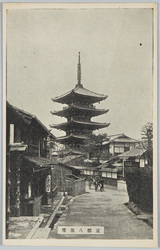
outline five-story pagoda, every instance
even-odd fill
[[[107,97],[106,95],[98,94],[88,90],[84,88],[81,82],[81,70],[80,55],[79,51],[78,65],[77,74],[77,83],[74,89],[58,97],[51,99],[55,102],[69,105],[62,110],[53,112],[50,112],[55,115],[67,118],[67,121],[63,123],[55,125],[51,125],[52,128],[56,128],[62,130],[66,132],[66,136],[58,137],[57,140],[59,142],[74,148],[79,148],[79,145],[83,144],[84,142],[92,132],[94,130],[102,128],[109,126],[109,123],[91,122],[91,118],[108,112],[108,110],[102,109],[96,109],[93,105],[93,103],[99,102],[106,99]]]

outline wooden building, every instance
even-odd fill
[[[83,159],[84,156],[83,155],[79,155],[73,154],[75,155],[65,155],[57,158],[52,158],[52,169],[51,167],[52,173],[52,187],[54,188],[55,184],[59,190],[57,191],[66,192],[70,195],[75,196],[81,194],[85,192],[85,182],[84,177],[83,179],[81,175],[81,171],[80,167],[76,167],[72,166],[76,163],[79,163],[84,160]]]
[[[48,193],[51,193],[51,184],[50,180],[51,172],[51,168],[49,158],[47,158],[48,151],[47,146],[47,136],[55,138],[48,130],[35,116],[17,108],[13,106],[7,102],[7,112],[6,121],[7,125],[6,130],[6,151],[7,155],[6,160],[6,188],[7,194],[6,198],[7,208],[7,224],[8,222],[9,216],[32,215],[39,215],[40,211],[41,203],[47,204],[48,200]]]
[[[104,141],[102,144],[102,152],[101,157],[104,159],[108,159],[123,153],[132,149],[135,148],[138,143],[138,141],[129,137],[124,134],[116,134],[118,135],[114,135],[108,136],[108,140]]]
[[[126,167],[138,167],[143,168],[147,166],[148,166],[147,154],[147,150],[141,147],[137,147],[137,148],[132,149],[124,153],[119,155],[119,158],[123,160],[124,169]]]
[[[82,165],[81,170],[81,175],[85,177],[87,180],[90,179],[91,175],[93,177],[100,176],[100,171],[99,173],[100,167],[89,167],[85,166],[84,168]],[[75,166],[74,166],[75,168],[77,167]],[[79,168],[80,170],[80,167]]]
[[[66,186],[66,180],[67,176],[71,176],[72,175],[79,177],[80,175],[79,171],[73,168],[72,165],[78,161],[82,161],[80,160],[84,158],[83,157],[82,155],[65,155],[62,157],[63,156],[56,158],[52,158],[52,163],[51,161],[52,167],[52,182],[55,183],[58,188],[58,191],[67,191]]]
[[[55,102],[60,103],[68,105],[62,109],[64,110],[52,112],[51,113],[58,116],[64,117],[68,120],[66,122],[56,125],[51,125],[52,129],[53,128],[59,129],[66,132],[66,135],[58,138],[56,140],[75,149],[79,149],[81,144],[82,144],[88,139],[88,135],[92,133],[92,131],[98,129],[103,128],[109,126],[109,123],[103,123],[95,122],[91,121],[91,118],[108,112],[108,110],[102,109],[97,109],[93,104],[100,101],[104,100],[108,97],[102,94],[98,94],[84,88],[81,82],[81,73],[80,52],[79,54],[78,66],[77,77],[77,83],[74,89],[58,97],[51,99]]]
[[[111,168],[105,167],[105,164],[101,164],[104,165],[100,167],[102,168],[99,170],[103,179],[105,184],[117,187],[118,175],[118,169],[114,168]]]

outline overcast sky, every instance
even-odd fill
[[[98,93],[108,95],[108,98],[97,105],[97,108],[102,108],[109,109],[108,113],[92,119],[95,121],[111,123],[110,127],[97,131],[101,133],[114,134],[123,133],[138,140],[141,136],[141,127],[148,122],[152,122],[152,9],[96,9],[63,10],[57,9],[30,9],[28,10],[9,10],[7,20],[7,99],[11,104],[31,113],[35,115],[49,128],[49,124],[54,124],[65,121],[65,119],[51,115],[50,111],[62,109],[63,105],[54,103],[51,98],[61,95],[75,87],[77,80],[77,70],[78,52],[81,51],[82,79],[82,83],[85,88]],[[65,134],[55,129],[52,129],[53,134],[57,136]]]

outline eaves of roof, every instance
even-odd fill
[[[11,108],[21,119],[23,119],[24,122],[28,124],[32,124],[31,123],[34,119],[48,135],[55,139],[56,138],[45,126],[36,116],[32,114],[18,108],[12,105],[7,101],[7,106]],[[26,121],[28,120],[29,122]]]
[[[131,157],[141,157],[145,152],[146,154],[147,150],[143,148],[135,148],[133,149],[132,149],[123,153],[124,154],[120,154],[118,157],[120,158]]]
[[[75,87],[75,88],[70,91],[69,91],[66,93],[58,97],[52,98],[53,101],[57,101],[63,98],[68,96],[73,93],[78,94],[82,96],[86,96],[96,98],[100,98],[105,99],[109,96],[101,94],[98,94],[94,92],[89,90],[82,87]]]

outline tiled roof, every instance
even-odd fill
[[[92,116],[95,116],[106,113],[110,110],[106,109],[108,110],[102,109],[98,109],[90,107],[85,107],[73,104],[69,104],[71,105],[61,110],[57,111],[51,111],[51,114],[61,116],[68,117],[73,111],[76,112],[83,114],[86,114],[86,112],[90,112],[91,115],[92,113]]]
[[[72,168],[78,170],[85,170],[87,168],[84,166],[69,166]]]
[[[108,95],[98,94],[94,92],[89,90],[82,87],[78,87],[74,89],[74,92],[78,94],[83,95],[94,97],[108,98],[107,97],[107,96]]]
[[[118,169],[114,168],[105,168],[103,167],[98,171],[103,172],[114,172],[112,173],[117,172],[118,172]]]
[[[69,91],[66,93],[58,97],[53,98],[53,100],[55,100],[66,96],[72,93],[72,92],[82,95],[94,97],[107,98],[107,96],[102,94],[98,94],[94,92],[84,88],[85,87],[78,87],[80,86],[76,87],[70,91]]]
[[[138,141],[129,137],[124,134],[116,134],[118,135],[114,135],[108,136],[108,140],[104,141],[102,144],[102,145],[106,145],[112,142],[112,141],[121,142],[138,142]]]
[[[139,157],[143,155],[147,150],[143,148],[137,148],[139,147],[135,148],[125,152],[124,153],[119,155],[118,157],[122,158],[125,157]]]
[[[86,136],[78,135],[66,135],[68,136],[64,136],[58,137],[57,136],[56,141],[59,141],[67,139],[72,138],[82,139],[83,140],[88,138]]]
[[[94,171],[92,170],[97,171],[101,168],[98,166],[99,167],[94,167],[80,166],[72,166],[70,167],[75,169],[82,170],[91,170]]]
[[[109,163],[104,163],[102,164],[97,167],[103,168],[107,168],[109,165]]]
[[[52,158],[52,159],[51,163],[54,164],[58,164],[59,163],[63,164],[67,164],[73,160],[79,158],[83,156],[80,155],[68,155],[63,157],[59,157],[56,159]]]
[[[73,125],[71,124],[81,125],[88,126],[93,129],[94,126],[94,129],[99,128],[101,128],[106,127],[110,125],[109,123],[104,123],[92,122],[80,121],[74,120],[70,120],[72,121],[67,122],[69,121],[60,124],[54,125],[50,125],[50,127],[55,128],[64,129],[67,127],[65,126],[70,126],[70,124]]]
[[[50,164],[50,159],[48,158],[38,157],[34,157],[24,156],[23,158],[40,167],[47,167],[52,164]]]
[[[43,131],[44,129],[46,133],[47,131],[47,134],[54,138],[56,137],[44,126],[44,125],[36,116],[27,112],[16,107],[12,105],[7,101],[7,107],[11,109],[22,119],[23,119],[24,122],[30,125],[34,119],[43,129]]]
[[[58,97],[52,98],[52,100],[57,102],[64,103],[69,104],[67,103],[72,103],[72,99],[76,99],[75,96],[87,97],[93,100],[94,101],[90,101],[94,103],[95,102],[103,100],[107,98],[107,95],[99,94],[96,93],[86,89],[81,86],[78,86],[76,87],[70,91]]]
[[[70,150],[65,150],[59,151],[59,156],[60,154],[67,155],[83,155],[84,157],[85,153],[81,152],[81,151],[69,149]]]

